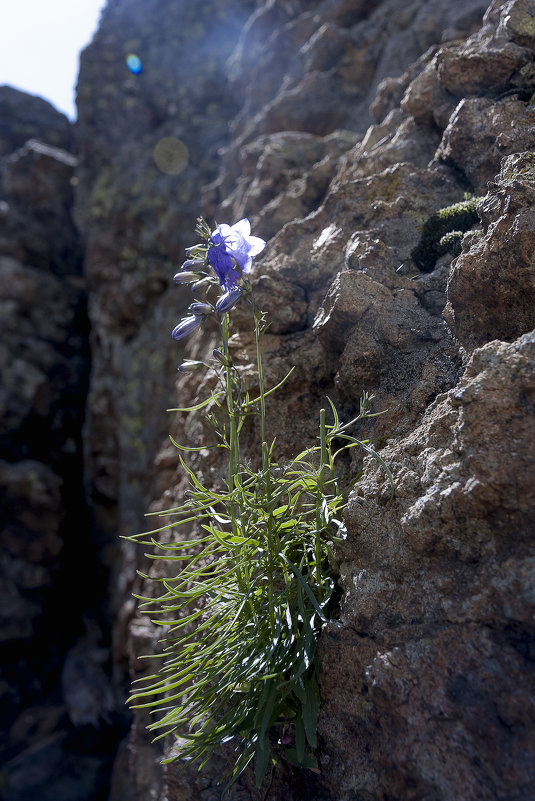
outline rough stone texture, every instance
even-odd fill
[[[39,97],[31,96],[12,87],[0,85],[0,156],[11,154],[25,144],[28,140],[37,139],[44,144],[70,151],[73,143],[72,127],[67,118],[58,112],[46,101]]]
[[[533,9],[529,2],[522,4],[517,0],[511,0],[502,6],[498,3],[492,4],[486,14],[482,29],[461,45],[443,48],[437,55],[434,64],[438,81],[443,89],[461,100],[444,133],[439,152],[442,158],[462,171],[476,194],[484,192],[488,183],[499,170],[501,158],[510,154],[529,149],[532,143],[533,109],[529,101],[535,85],[535,74],[532,61],[533,43],[530,37]]]
[[[529,149],[533,140],[533,126],[535,122],[535,111],[530,104],[516,97],[508,96],[500,99],[496,102],[485,98],[466,98],[460,102],[451,118],[443,136],[439,151],[442,158],[449,163],[462,170],[467,179],[467,186],[477,194],[485,193],[489,183],[499,171],[502,158],[513,153]]]
[[[250,21],[231,65],[236,87],[246,64],[253,76],[217,181],[204,194],[208,212],[220,198],[218,220],[250,213],[260,233],[272,234],[268,219],[286,213],[287,224],[271,238],[255,269],[255,292],[273,321],[265,348],[269,381],[280,379],[293,357],[297,369],[279,395],[269,426],[283,457],[314,437],[317,411],[328,393],[346,417],[355,412],[362,389],[374,393],[376,409],[388,409],[364,433],[392,439],[381,452],[394,471],[397,498],[390,502],[386,476],[368,459],[364,479],[351,494],[347,515],[348,539],[339,550],[343,598],[340,622],[328,625],[321,640],[322,680],[320,776],[303,776],[279,765],[268,797],[418,801],[469,799],[529,799],[533,780],[533,559],[533,335],[511,342],[532,329],[532,155],[521,154],[532,140],[529,66],[534,54],[527,33],[535,6],[494,3],[472,36],[423,51],[434,43],[426,38],[419,62],[400,65],[389,80],[360,53],[351,54],[351,65],[360,64],[362,83],[379,89],[373,112],[378,123],[363,131],[354,112],[362,100],[355,96],[344,118],[336,60],[364,21],[352,17],[320,27],[298,54],[290,48],[282,66],[270,50],[261,54],[254,46],[275,10],[263,8]],[[484,194],[502,166],[502,172],[478,207],[482,224],[466,235],[461,258],[442,257],[432,273],[420,274],[410,258],[425,222],[436,210],[463,199],[467,190]],[[173,763],[165,770],[169,799],[219,798],[223,754],[200,775],[179,772]],[[330,123],[364,134],[343,153],[329,150],[329,184],[316,199],[306,188],[331,138]],[[165,448],[159,460],[162,479],[170,484],[155,508],[168,509],[182,497],[183,477],[172,477],[173,452]],[[323,65],[329,65],[337,112],[317,120],[309,106],[312,96],[325,105]],[[248,373],[252,344],[239,309],[233,351]],[[280,27],[269,42],[311,35],[306,13]],[[206,395],[209,383],[192,375],[178,386],[183,401]],[[246,774],[230,794],[232,798],[263,798]],[[179,418],[172,433],[198,442],[203,428]],[[300,56],[322,45],[319,73],[301,67]],[[218,469],[216,462],[191,459],[204,478]],[[388,3],[366,8],[366,23],[389,10]],[[299,219],[294,186],[298,180],[307,215]],[[188,353],[202,354],[202,337],[197,334]],[[303,92],[303,107],[290,109],[290,101]],[[303,175],[295,177],[300,150]]]
[[[522,333],[535,327],[535,235],[534,231],[535,159],[532,152],[510,155],[504,160],[495,185],[479,205],[478,209],[484,230],[468,235],[463,243],[464,253],[453,263],[448,282],[448,303],[445,310],[445,316],[461,344],[469,348],[495,338],[510,341]]]
[[[347,513],[349,538],[340,551],[343,597],[341,625],[331,625],[322,639],[325,761],[334,798],[529,799],[534,778],[535,706],[529,691],[533,681],[535,556],[533,547],[534,463],[535,335],[530,332],[511,344],[495,341],[474,352],[457,387],[436,399],[412,433],[381,451],[395,474],[396,499],[389,502],[384,475],[368,462],[365,479],[351,497]],[[341,679],[353,700],[350,711],[343,704],[337,685]]]
[[[2,639],[31,639],[37,618],[43,614],[44,592],[50,589],[63,545],[58,531],[65,514],[65,483],[69,470],[80,470],[80,429],[87,364],[84,343],[86,328],[81,280],[81,248],[72,224],[69,207],[72,202],[71,178],[76,160],[70,154],[33,140],[0,161],[0,250],[2,341],[0,348],[1,387],[0,392],[0,442],[2,451],[3,523],[3,573],[8,583],[10,599],[2,610]],[[58,129],[63,118],[48,105],[49,117],[58,116]],[[35,99],[29,98],[30,117]]]
[[[223,153],[223,168],[217,181],[205,193],[205,212],[212,215],[217,206],[218,213],[237,218],[243,205],[245,192],[249,191],[247,182],[241,181],[245,152],[262,152],[262,144],[254,145],[254,139],[281,131],[303,132],[323,137],[342,127],[362,134],[373,120],[369,108],[382,81],[393,81],[431,46],[478,29],[486,2],[455,2],[448,6],[439,0],[425,3],[415,0],[400,7],[398,0],[385,0],[377,3],[324,0],[310,6],[305,3],[262,3],[246,25],[231,61],[230,72],[233,87],[243,100],[242,108],[232,125],[232,140]],[[262,218],[258,231],[267,237],[271,231]]]
[[[0,569],[3,594],[0,615],[2,718],[0,745],[3,767],[1,795],[8,801],[31,799],[92,799],[105,792],[118,737],[117,704],[110,677],[109,624],[106,613],[107,577],[98,566],[98,545],[89,533],[83,492],[82,431],[89,365],[85,287],[82,275],[83,248],[72,219],[75,156],[58,145],[69,146],[73,135],[68,121],[44,101],[4,87],[0,91],[1,116],[0,149],[0,311],[2,334],[0,348]]]
[[[237,219],[247,215],[257,230],[262,230],[263,236],[271,238],[290,220],[302,218],[315,209],[323,198],[340,162],[340,157],[362,137],[350,131],[339,130],[322,138],[311,134],[290,131],[263,136],[244,146],[240,154],[241,172],[234,194],[236,201],[232,208],[233,218]],[[226,206],[231,205],[232,195],[227,199]]]

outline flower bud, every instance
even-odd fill
[[[177,284],[182,284],[197,282],[199,277],[197,273],[190,271],[185,271],[183,272],[179,272],[175,275],[173,280]]]
[[[228,311],[237,303],[241,296],[242,290],[238,288],[235,288],[228,291],[219,297],[216,303],[216,311],[220,314],[224,313]]]
[[[222,351],[218,349],[214,349],[213,352],[213,356],[216,361],[223,366],[227,366],[229,365],[229,361],[225,356]]]
[[[186,360],[178,366],[177,371],[187,373],[195,372],[201,369],[204,365],[203,361]]]
[[[208,276],[200,280],[197,280],[195,284],[191,288],[193,293],[199,291],[208,287],[213,283],[213,279]]]
[[[202,243],[198,243],[198,244],[189,247],[185,249],[185,253],[189,256],[192,253],[198,250],[203,249],[206,247]]]
[[[203,302],[199,302],[195,301],[187,308],[189,312],[194,315],[208,315],[214,313],[214,308],[211,304]]]
[[[195,330],[203,321],[204,317],[194,315],[182,319],[172,332],[172,336],[175,340],[179,340],[187,336]]]
[[[192,271],[201,270],[205,265],[205,260],[198,258],[193,258],[187,260],[182,264],[181,269],[186,271],[190,270]]]

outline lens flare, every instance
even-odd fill
[[[171,175],[178,175],[184,170],[189,161],[189,151],[185,144],[180,140],[174,137],[163,137],[156,145],[153,152],[153,157],[157,167],[164,173]]]
[[[126,58],[126,64],[128,69],[134,74],[139,74],[142,70],[142,63],[140,59],[137,55],[130,53]]]

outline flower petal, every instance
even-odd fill
[[[248,239],[249,248],[249,253],[251,257],[259,254],[265,247],[266,241],[259,237],[253,236],[249,236]]]
[[[225,257],[231,257],[243,272],[248,272],[252,265],[252,258],[263,250],[266,244],[263,239],[250,235],[250,223],[247,218],[243,218],[233,225],[219,224],[211,235],[214,246],[208,250],[208,258],[218,276],[221,285],[229,289],[236,285],[239,275],[233,267],[231,268]],[[218,253],[216,248],[220,248],[221,252]]]
[[[248,218],[244,218],[239,221],[230,227],[232,230],[237,232],[246,239],[249,237],[251,228]]]
[[[208,259],[214,270],[219,280],[220,285],[229,289],[236,285],[239,275],[234,268],[234,263],[231,256],[228,254],[224,245],[214,245],[208,251]]]
[[[212,241],[216,244],[221,244],[224,237],[230,233],[231,227],[227,224],[219,224],[216,229],[215,228],[211,235]]]
[[[236,259],[240,265],[241,268],[243,272],[247,273],[250,271],[252,264],[252,260],[251,256],[247,255],[245,256],[240,258],[240,260]]]

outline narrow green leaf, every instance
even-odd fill
[[[165,411],[172,412],[180,412],[187,413],[197,411],[205,407],[214,401],[224,396],[225,393],[222,391],[217,393],[213,393],[211,396],[195,405],[188,407],[183,407],[168,409]]]
[[[269,395],[273,393],[282,386],[288,379],[291,375],[295,369],[295,366],[293,366],[284,378],[276,385],[270,389],[264,392],[264,398],[268,397]],[[258,397],[250,403],[255,404],[260,401],[260,397]]]
[[[295,575],[303,590],[304,590],[323,623],[328,622],[319,606],[317,601],[310,587],[301,573],[283,553],[278,554],[282,560],[286,562]]]
[[[169,434],[169,438],[174,446],[179,450],[185,452],[198,452],[207,449],[218,447],[218,444],[209,445],[205,445],[198,447],[184,446],[179,443]]]
[[[298,716],[296,721],[295,732],[295,740],[297,757],[300,764],[302,763],[305,755],[305,730],[303,721],[302,717]]]
[[[317,728],[319,713],[319,692],[314,674],[305,682],[306,694],[306,702],[302,709],[302,717],[307,739],[312,748],[317,747]]]
[[[269,738],[266,736],[259,740],[256,751],[255,772],[255,782],[257,787],[261,786],[270,763],[271,751],[271,746],[269,742]]]

